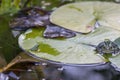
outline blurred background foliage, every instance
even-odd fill
[[[59,3],[67,2],[82,1],[116,1],[114,0],[0,0],[0,14],[9,13],[14,13],[18,11],[20,9],[25,7],[36,6],[40,6],[44,8],[47,6],[50,6],[46,8],[48,9],[51,9],[54,5],[54,7],[59,5]],[[115,0],[118,1],[120,0]]]

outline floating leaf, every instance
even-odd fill
[[[86,33],[87,33],[93,30],[94,25],[95,21],[95,16],[93,14],[93,6],[92,4],[94,3],[85,2],[87,3],[83,2],[77,3],[79,2],[75,3],[73,3],[62,6],[54,11],[51,15],[50,17],[50,21],[55,24],[68,29],[79,32]]]
[[[113,41],[117,38],[119,37],[120,33],[119,31],[103,26],[101,26],[101,27],[97,29],[92,33],[84,35],[86,34],[77,34],[77,36],[76,37],[60,40],[62,39],[47,39],[39,35],[35,35],[35,37],[31,35],[33,34],[30,33],[36,33],[32,29],[31,32],[27,31],[26,32],[26,33],[21,35],[19,38],[19,45],[24,49],[30,52],[36,56],[43,58],[52,60],[57,61],[69,63],[91,63],[104,62],[103,58],[102,58],[94,53],[97,53],[93,50],[95,50],[95,48],[90,46],[84,45],[83,44],[83,43],[95,45],[99,45],[98,44],[106,39],[111,39],[109,40]],[[37,43],[43,43],[38,45],[41,47],[39,47],[37,52],[29,50],[30,49],[34,47]],[[60,53],[56,55],[52,55],[56,53],[54,52],[50,53],[48,52],[52,50],[53,49],[58,52]],[[26,39],[27,35],[32,36],[32,37],[27,38]],[[46,46],[47,45],[50,47],[52,48],[50,49]],[[46,45],[41,45],[43,44],[47,44]],[[41,49],[44,48],[44,50]],[[110,35],[115,35],[113,36]]]
[[[50,17],[50,21],[55,24],[68,29],[79,32],[85,33],[92,32],[90,31],[94,30],[96,21],[101,25],[107,26],[112,28],[120,30],[120,26],[119,28],[120,23],[119,21],[120,17],[119,12],[120,14],[120,5],[115,3],[109,2],[92,1],[85,1],[83,2],[78,2],[65,5],[58,8],[54,11],[53,12]]]

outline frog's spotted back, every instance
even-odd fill
[[[120,53],[120,50],[117,44],[113,42],[108,39],[105,39],[103,42],[99,43],[97,47],[96,46],[96,50],[98,53],[103,55],[104,54],[111,54],[115,55]]]

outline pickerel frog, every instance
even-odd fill
[[[120,53],[120,49],[118,45],[114,42],[108,39],[106,39],[102,42],[101,42],[97,45],[85,44],[93,47],[95,47],[95,51],[100,54],[102,55],[107,54],[112,54],[114,56]]]
[[[116,55],[120,53],[120,49],[117,44],[113,42],[108,39],[105,39],[103,42],[99,43],[96,47],[96,51],[100,54],[109,54]]]

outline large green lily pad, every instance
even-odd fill
[[[77,36],[72,38],[64,39],[47,39],[41,36],[42,32],[42,30],[40,29],[31,29],[26,32],[27,33],[22,34],[19,38],[19,44],[21,47],[22,48],[35,55],[35,56],[51,60],[56,61],[67,63],[80,63],[78,64],[85,63],[96,63],[105,62],[105,59],[100,55],[96,54],[95,49],[96,48],[86,45],[85,44],[90,44],[97,45],[105,39],[109,39],[113,41],[117,38],[119,37],[120,33],[118,30],[116,30],[103,26],[102,26],[96,30],[95,31],[95,32],[88,34],[77,34]],[[34,37],[34,35],[36,32],[37,34]],[[110,36],[113,35],[115,36]],[[86,43],[84,44],[82,43]]]

